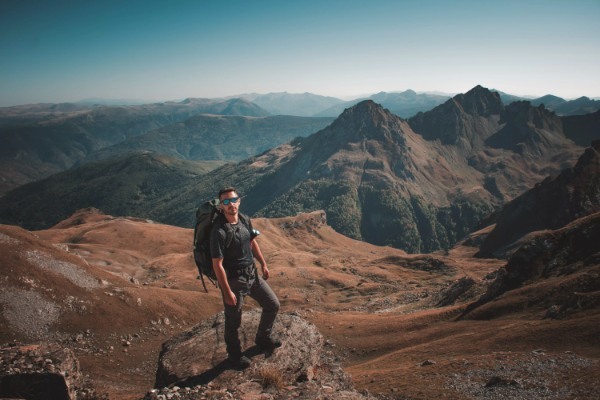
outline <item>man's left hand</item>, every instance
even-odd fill
[[[262,264],[262,269],[263,279],[267,280],[269,278],[270,274],[269,270],[266,264],[264,264],[263,266]]]

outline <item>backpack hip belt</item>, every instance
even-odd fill
[[[251,265],[246,267],[239,268],[234,270],[226,270],[226,272],[228,279],[231,279],[236,278],[240,276],[244,276],[248,278],[249,278],[256,275],[256,268],[254,264]]]

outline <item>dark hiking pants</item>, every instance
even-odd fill
[[[254,299],[262,308],[262,313],[256,335],[256,340],[263,340],[269,338],[271,334],[273,325],[277,315],[280,305],[278,298],[264,279],[258,276],[252,278],[249,282],[245,276],[241,276],[229,280],[230,287],[237,299],[237,303],[234,307],[224,303],[225,313],[225,324],[224,337],[227,349],[227,353],[231,356],[237,356],[241,355],[241,346],[238,334],[238,330],[241,324],[243,303],[246,295]]]

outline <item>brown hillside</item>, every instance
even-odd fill
[[[409,255],[396,249],[365,244],[340,235],[326,224],[324,212],[316,212],[287,218],[254,220],[254,224],[262,233],[259,240],[272,272],[271,283],[282,302],[282,311],[294,312],[315,324],[351,374],[356,387],[383,398],[488,398],[492,392],[505,397],[526,399],[570,397],[591,398],[597,388],[595,378],[600,371],[598,333],[600,318],[596,307],[570,313],[561,319],[544,318],[545,308],[502,309],[493,320],[455,320],[462,310],[486,291],[504,261],[472,258],[476,248],[458,247],[443,255]],[[154,383],[158,353],[162,343],[221,310],[220,293],[212,287],[205,294],[198,283],[190,252],[192,231],[138,219],[109,217],[94,210],[84,210],[49,230],[32,233],[13,226],[0,226],[0,278],[3,284],[0,343],[54,340],[74,349],[80,360],[82,371],[90,376],[98,391],[108,393],[111,399],[140,399]],[[256,307],[250,300],[247,308]]]

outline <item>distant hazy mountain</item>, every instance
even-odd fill
[[[600,100],[593,100],[584,96],[574,100],[566,100],[560,97],[549,94],[538,98],[526,98],[510,95],[505,93],[499,92],[501,98],[504,104],[508,105],[513,102],[518,101],[527,101],[536,106],[544,105],[544,107],[555,112],[558,116],[563,116],[582,115],[592,113],[600,110]]]
[[[202,113],[260,116],[269,115],[266,111],[247,101],[236,99],[221,101],[206,99],[187,99],[179,103],[172,102],[149,104],[138,106],[85,106],[77,104],[39,105],[0,108],[0,119],[4,126],[0,126],[0,139],[2,143],[0,150],[0,194],[22,184],[39,179],[64,170],[87,157],[90,153],[158,128],[178,122]]]
[[[539,98],[529,100],[532,105],[535,106],[539,106],[543,104],[546,108],[553,110],[558,106],[566,102],[566,100],[560,97],[559,97],[552,95],[546,95]]]
[[[592,113],[600,110],[600,100],[592,100],[585,96],[577,99],[565,102],[557,105],[552,109],[559,115],[571,116],[572,115],[582,115]]]
[[[490,90],[498,93],[504,105],[507,105],[515,101],[518,101],[529,100],[529,99],[522,97],[509,94],[506,93],[499,90],[493,89]]]
[[[193,185],[197,177],[224,163],[220,162],[191,162],[148,153],[143,153],[105,160],[62,172],[41,180],[24,185],[10,192],[0,199],[0,220],[8,224],[17,224],[23,227],[35,229],[49,227],[72,214],[74,210],[89,207],[95,207],[116,216],[143,216],[151,219],[156,202],[166,196],[172,195],[183,188]]]
[[[321,129],[333,121],[333,118],[313,118],[289,116],[253,117],[212,115],[198,115],[181,122],[163,127],[138,136],[127,139],[115,145],[104,148],[89,155],[83,162],[95,161],[131,152],[148,151],[188,160],[210,160],[239,161],[289,141],[298,136],[307,136]]]
[[[89,105],[95,105],[116,106],[120,106],[141,105],[151,103],[158,103],[162,101],[152,101],[140,99],[122,99],[100,98],[87,98],[78,101],[74,104]]]
[[[0,107],[0,129],[8,127],[14,127],[22,125],[29,125],[34,123],[72,116],[76,112],[85,112],[97,107],[96,105],[73,103],[39,103],[35,104],[31,104],[8,107]]]
[[[336,98],[317,95],[309,93],[295,94],[284,92],[279,93],[257,94],[249,94],[241,95],[240,97],[250,101],[268,111],[273,115],[314,116],[322,111],[331,107],[337,104],[343,103],[343,100]],[[340,113],[333,115],[326,115],[332,117],[337,117]]]
[[[271,113],[254,103],[243,99],[235,98],[224,101],[214,102],[205,106],[201,113],[224,115],[230,115],[245,116],[262,117],[270,115]],[[188,101],[193,102],[193,99],[188,99],[183,102]]]
[[[407,118],[412,116],[421,111],[427,111],[444,102],[449,98],[449,96],[430,94],[418,94],[412,90],[408,90],[400,93],[391,93],[381,92],[365,98],[362,98],[337,104],[314,115],[317,116],[338,116],[347,108],[351,107],[362,101],[370,99],[388,109],[393,113],[403,118]]]
[[[596,112],[600,110],[600,100],[593,100],[584,96],[574,100],[568,100],[552,95],[548,95],[534,99],[525,99],[531,102],[532,105],[538,106],[543,104],[545,107],[553,111],[560,116],[566,116],[583,115]]]

